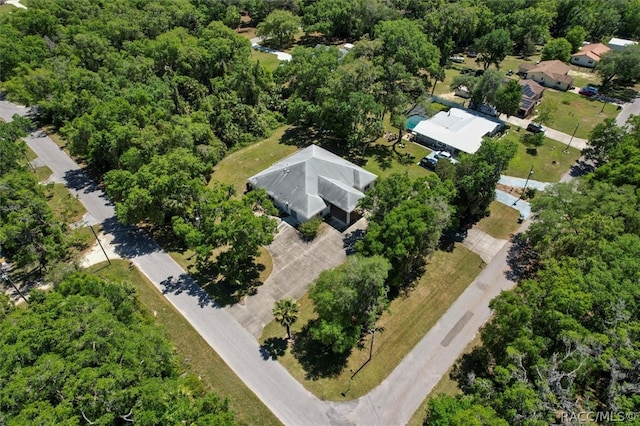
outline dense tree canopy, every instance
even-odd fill
[[[424,178],[412,180],[405,174],[393,174],[387,178],[379,180],[375,186],[359,204],[370,212],[368,229],[364,239],[357,244],[357,251],[367,256],[378,255],[386,257],[391,263],[390,284],[397,289],[404,289],[412,285],[414,281],[422,275],[426,257],[432,253],[441,237],[443,231],[450,223],[452,212],[450,202],[454,194],[452,182],[442,182],[435,174]]]
[[[579,182],[556,184],[534,199],[532,205],[535,219],[511,259],[511,266],[524,274],[515,290],[503,293],[491,302],[494,316],[482,331],[482,346],[466,357],[455,369],[454,375],[466,395],[458,398],[442,397],[430,402],[427,424],[455,424],[455,419],[463,415],[484,413],[492,424],[499,424],[493,413],[511,425],[568,424],[576,421],[576,414],[593,411],[616,413],[611,422],[623,421],[625,414],[640,411],[640,402],[638,398],[640,354],[637,343],[640,336],[640,321],[638,277],[640,273],[640,210],[638,160],[640,156],[640,134],[635,126],[622,129],[609,120],[596,128],[590,139],[589,155],[597,161],[596,171]]]
[[[143,424],[234,424],[234,419],[226,403],[204,389],[196,377],[181,377],[170,344],[137,301],[134,289],[130,285],[107,282],[94,276],[76,274],[65,279],[55,291],[32,293],[28,309],[13,309],[4,303],[0,316],[0,356],[3,361],[0,365],[0,422],[10,425],[27,424],[123,424],[128,421]]]
[[[388,260],[380,256],[366,257],[354,256],[341,266],[335,269],[323,271],[309,291],[309,297],[313,300],[318,319],[312,326],[310,335],[336,353],[343,353],[352,349],[364,334],[371,329],[388,304],[387,294],[389,289],[386,283],[387,274],[391,266]]]

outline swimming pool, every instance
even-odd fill
[[[416,127],[419,122],[427,119],[426,117],[419,115],[413,115],[408,117],[406,125],[407,130],[411,130]]]

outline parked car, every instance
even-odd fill
[[[438,161],[436,158],[429,156],[425,156],[420,160],[419,165],[423,167],[434,171]]]
[[[537,123],[532,122],[527,126],[526,130],[531,132],[534,133],[544,133],[546,130],[542,125]]]
[[[457,55],[455,56],[450,56],[449,59],[450,61],[458,63],[464,63],[465,59],[463,56],[459,56]]]
[[[475,58],[479,55],[475,52],[473,51],[469,51],[466,53],[468,57],[473,58]]]
[[[594,96],[598,94],[598,89],[594,87],[590,86],[586,86],[579,90],[579,94],[585,96],[589,97]]]

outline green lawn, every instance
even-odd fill
[[[79,200],[74,197],[63,184],[57,183],[53,184],[49,184],[45,186],[45,195],[47,196],[49,205],[52,209],[55,215],[64,223],[71,224],[81,219],[86,212],[86,210]]]
[[[37,159],[37,154],[30,148],[27,145],[26,150],[26,154],[25,154],[28,161],[33,161],[36,157]]]
[[[397,144],[395,153],[392,147],[393,143],[388,142],[381,138],[368,149],[367,162],[362,167],[375,174],[380,178],[388,177],[391,173],[407,173],[412,178],[423,176],[430,172],[417,164],[421,158],[431,153],[431,150],[419,144],[403,140],[404,148]]]
[[[546,138],[544,144],[537,149],[537,155],[533,155],[527,152],[527,147],[520,142],[520,136],[524,133],[524,129],[519,132],[512,128],[501,138],[516,141],[518,149],[516,154],[509,164],[507,169],[502,173],[509,176],[525,178],[528,176],[531,167],[533,166],[534,173],[532,179],[544,182],[558,182],[562,176],[566,173],[581,155],[579,150],[573,148],[569,148],[569,153],[565,155],[566,144]]]
[[[236,421],[242,425],[277,425],[281,424],[273,414],[239,378],[168,301],[153,284],[146,279],[140,272],[127,261],[119,260],[112,260],[112,265],[108,267],[107,262],[92,266],[88,270],[102,277],[117,281],[128,281],[136,287],[140,301],[155,318],[155,322],[163,326],[166,337],[172,342],[182,368],[201,378],[206,387],[220,395],[229,398],[231,407],[236,414]]]
[[[574,65],[570,65],[569,77],[573,77],[573,86],[579,88],[586,86],[587,84],[591,84],[600,85],[601,81],[600,77],[594,73],[593,69],[585,68]]]
[[[517,210],[496,201],[493,201],[490,206],[490,216],[482,219],[474,227],[496,238],[505,239],[509,239],[512,234],[515,233],[519,226],[520,226],[517,221],[519,217],[519,213]]]
[[[52,172],[50,168],[47,166],[40,166],[35,169],[35,176],[37,181],[39,182],[43,182],[51,176]]]
[[[462,394],[462,392],[458,386],[457,382],[449,377],[453,370],[453,365],[436,385],[415,412],[407,424],[407,426],[423,426],[428,406],[429,400],[437,395],[442,394],[453,396]],[[480,333],[477,333],[473,340],[468,345],[464,352],[466,354],[471,352],[476,347],[481,345]]]
[[[0,6],[0,15],[7,14],[8,14],[18,9],[14,6],[10,4],[3,4],[1,5]]]
[[[308,367],[306,373],[300,362],[291,354],[291,350],[274,352],[282,364],[308,389],[322,399],[343,401],[353,399],[366,394],[386,378],[407,354],[424,336],[479,273],[484,265],[481,258],[460,244],[456,244],[452,252],[437,251],[429,261],[426,272],[407,297],[399,297],[392,301],[388,312],[384,313],[376,325],[385,328],[383,332],[376,334],[372,360],[350,381],[350,377],[365,363],[369,354],[370,338],[365,339],[362,349],[354,349],[346,362],[345,367],[329,376],[321,374],[315,375],[315,368],[336,369],[327,359],[313,361],[314,356],[319,359],[317,354],[309,352],[306,356],[303,352],[300,357]],[[282,339],[285,334],[284,328],[275,322],[271,322],[264,329],[260,341],[276,347],[282,350]],[[305,294],[298,302],[300,307],[298,320],[292,328],[293,332],[299,333],[308,320],[314,317],[312,303]]]
[[[253,61],[258,62],[267,70],[272,72],[279,66],[280,62],[275,54],[259,51],[252,48],[250,55],[250,60]]]
[[[546,89],[543,96],[543,102],[551,101],[558,106],[557,110],[554,115],[554,120],[549,127],[570,135],[576,130],[576,126],[578,126],[575,137],[587,139],[592,129],[607,118],[615,118],[618,114],[617,106],[613,104],[600,102],[571,92],[563,92],[552,89]]]
[[[282,126],[274,131],[270,137],[239,150],[227,156],[217,164],[212,175],[212,181],[216,180],[224,183],[231,184],[236,188],[238,194],[242,194],[245,191],[247,179],[257,173],[265,169],[287,156],[295,152],[299,148],[293,144],[287,145],[280,142],[286,130],[292,128],[289,126]]]

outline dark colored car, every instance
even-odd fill
[[[579,90],[579,94],[585,96],[589,97],[594,96],[598,94],[598,90],[595,88],[588,86]]]
[[[531,132],[534,133],[544,133],[546,129],[541,125],[537,123],[533,123],[533,122],[527,126],[526,130]]]
[[[420,160],[419,165],[423,167],[434,171],[438,161],[436,158],[430,157],[424,157]]]

